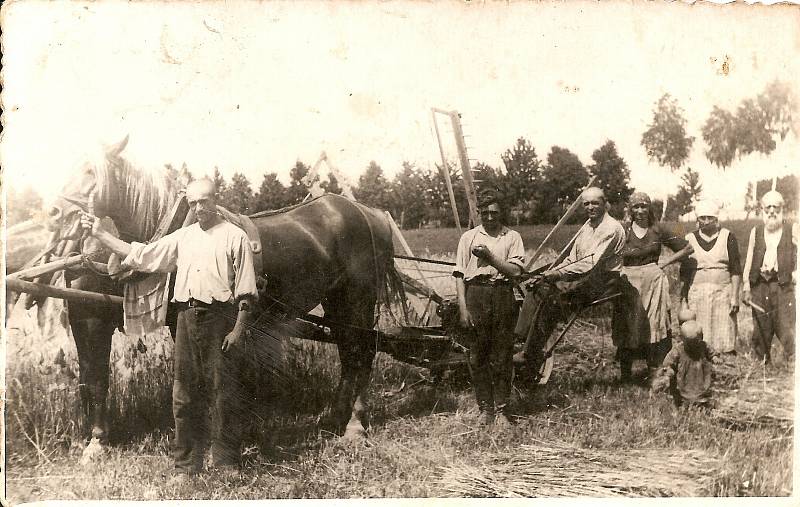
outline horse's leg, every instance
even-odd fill
[[[365,438],[368,422],[367,389],[376,352],[376,343],[367,332],[363,332],[350,328],[335,326],[332,331],[337,342],[341,366],[340,380],[334,404],[334,415],[339,425],[346,422],[344,438]],[[352,293],[344,298],[328,298],[335,303],[325,304],[325,315],[335,322],[340,322],[366,330],[373,328],[374,310],[374,302],[366,304],[362,301],[354,304]]]
[[[79,368],[80,389],[83,411],[91,426],[91,436],[98,439],[102,443],[107,443],[108,438],[107,401],[109,382],[109,366],[111,343],[112,336],[116,325],[115,319],[111,319],[102,310],[93,315],[84,308],[79,309],[74,305],[75,310],[71,314],[71,326],[78,354]]]

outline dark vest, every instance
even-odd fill
[[[796,258],[797,254],[796,247],[792,242],[792,228],[790,224],[784,223],[781,238],[778,245],[777,250],[778,282],[782,286],[790,284],[792,280],[792,273],[796,267]],[[751,286],[757,285],[762,279],[760,275],[760,269],[762,265],[766,249],[764,237],[764,225],[762,224],[756,227],[755,241],[749,278]]]

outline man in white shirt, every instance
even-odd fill
[[[101,243],[122,257],[124,266],[144,272],[175,272],[174,302],[180,306],[174,350],[173,414],[175,419],[174,478],[179,481],[202,471],[208,437],[211,433],[213,462],[216,467],[233,468],[239,465],[241,432],[239,420],[241,415],[238,374],[241,362],[241,344],[251,317],[251,309],[257,294],[251,247],[245,232],[218,216],[214,195],[214,184],[209,178],[193,181],[187,188],[186,199],[198,222],[178,230],[150,244],[127,243],[115,237],[103,228],[99,219],[87,214],[82,217],[83,224]]]
[[[459,308],[460,323],[469,340],[469,354],[468,359],[473,387],[483,423],[492,424],[496,421],[500,427],[510,425],[508,404],[511,395],[514,314],[513,279],[521,274],[525,261],[523,243],[519,233],[503,225],[498,197],[495,191],[483,191],[478,204],[482,224],[462,234],[457,248],[456,263],[453,274],[456,278],[457,297]]]
[[[582,194],[583,207],[589,217],[577,234],[568,255],[555,266],[545,271],[534,280],[533,289],[528,291],[519,314],[514,334],[525,340],[524,349],[513,356],[514,364],[527,364],[536,373],[544,360],[542,349],[559,320],[566,318],[567,310],[583,306],[607,293],[619,277],[622,266],[622,253],[625,242],[625,231],[621,224],[607,213],[604,193],[599,187],[589,187]]]
[[[754,324],[752,339],[752,345],[756,354],[767,363],[771,361],[770,352],[773,336],[777,336],[783,347],[785,354],[790,358],[794,355],[795,339],[795,292],[798,226],[785,223],[783,219],[784,198],[776,191],[769,191],[761,199],[763,224],[754,227],[750,233],[743,276],[743,301],[751,306]]]

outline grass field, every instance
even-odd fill
[[[43,371],[41,365],[7,362],[7,494],[12,503],[50,499],[236,499],[488,496],[555,496],[559,494],[597,496],[784,496],[792,494],[793,424],[772,418],[720,417],[713,413],[675,408],[668,396],[650,393],[643,378],[644,365],[637,363],[635,385],[618,385],[608,311],[600,309],[579,322],[557,351],[555,372],[548,386],[531,386],[518,377],[514,388],[515,426],[501,430],[481,429],[465,371],[459,370],[437,384],[427,370],[395,361],[381,352],[376,360],[371,387],[371,428],[366,443],[344,443],[327,429],[327,405],[339,376],[336,349],[332,345],[293,339],[287,345],[287,371],[296,380],[283,392],[262,385],[251,393],[256,399],[247,434],[247,463],[240,476],[205,474],[189,484],[167,487],[165,479],[171,468],[169,446],[172,435],[170,410],[171,358],[164,352],[115,359],[116,364],[134,365],[123,373],[116,370],[111,380],[112,447],[85,465],[79,464],[84,444],[76,381],[60,371]],[[715,386],[718,400],[734,399],[748,387],[763,399],[793,376],[793,365],[780,362],[766,370],[745,356],[737,356],[716,369]],[[451,259],[458,232],[420,230],[404,234],[417,255]],[[439,266],[440,273],[426,272],[436,289],[445,294],[453,284],[447,266]],[[547,228],[521,228],[526,247],[533,249]],[[746,335],[753,326],[746,311],[741,313],[741,333]],[[628,453],[637,453],[639,466],[621,463]],[[736,235],[745,239],[747,227],[736,224]],[[771,408],[763,404],[752,409],[767,413]],[[792,391],[777,394],[791,400]],[[550,249],[544,259],[556,254]]]

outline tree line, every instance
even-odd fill
[[[502,167],[495,167],[480,161],[472,165],[478,189],[493,188],[498,190],[510,225],[554,223],[577,197],[592,175],[597,177],[596,184],[605,190],[613,216],[623,216],[625,202],[631,193],[629,168],[611,139],[593,151],[591,164],[585,165],[567,147],[553,146],[544,158],[540,158],[530,141],[522,136],[501,154]],[[360,175],[352,190],[357,200],[371,206],[390,211],[401,228],[446,227],[454,225],[444,172],[450,175],[461,222],[468,220],[467,201],[460,171],[454,163],[423,167],[404,161],[390,180],[377,162],[371,161]],[[700,130],[707,147],[704,153],[707,160],[722,170],[733,167],[738,159],[754,152],[769,155],[792,130],[797,137],[797,101],[789,85],[775,81],[754,98],[745,98],[733,112],[715,106]],[[664,94],[654,105],[651,120],[641,138],[641,144],[651,161],[674,172],[681,171],[680,184],[675,193],[666,193],[666,203],[656,197],[654,204],[664,219],[674,219],[690,210],[703,191],[698,172],[686,166],[696,137],[689,135],[683,108],[668,94]],[[243,172],[235,172],[228,182],[216,166],[213,175],[219,203],[234,212],[250,214],[265,210],[274,210],[302,202],[309,194],[308,174],[310,166],[298,160],[290,170],[288,186],[282,183],[275,172],[266,172],[256,190]],[[30,188],[18,193],[8,188],[8,224],[31,218],[41,200]],[[778,180],[778,190],[782,191],[791,210],[797,207],[797,178],[792,175]],[[750,183],[745,200],[748,211],[757,209],[758,198],[771,187],[771,180]],[[180,169],[166,165],[171,178],[184,185],[194,177],[185,163]],[[342,189],[332,173],[318,184],[327,193],[341,193]]]

